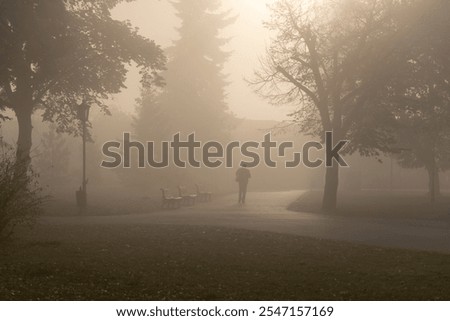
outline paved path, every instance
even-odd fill
[[[286,210],[286,206],[301,195],[301,191],[282,192],[252,193],[248,195],[248,204],[242,206],[236,205],[235,195],[219,197],[210,203],[198,205],[194,207],[168,211],[167,210],[153,213],[119,216],[77,217],[43,218],[44,222],[50,224],[183,224],[217,226],[284,233],[326,239],[352,242],[371,245],[400,248],[437,251],[450,253],[450,220],[440,220],[369,218],[358,218],[318,214],[298,213]]]

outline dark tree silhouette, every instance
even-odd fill
[[[440,193],[440,184],[439,173],[450,169],[450,116],[448,110],[442,110],[449,108],[447,101],[444,105],[427,106],[431,108],[423,112],[411,113],[398,118],[399,125],[398,134],[398,143],[402,146],[407,146],[397,157],[399,163],[402,167],[409,168],[425,168],[427,172],[429,180],[428,188],[431,201],[434,202],[436,198]],[[436,108],[441,110],[432,110]]]
[[[299,123],[302,132],[323,137],[324,131],[333,131],[335,140],[348,139],[352,141],[351,152],[356,150],[365,155],[373,155],[389,149],[391,135],[384,125],[393,119],[391,113],[379,107],[377,103],[379,92],[396,72],[400,61],[407,59],[408,45],[416,31],[435,4],[422,1],[359,0],[333,1],[317,1],[307,5],[301,0],[279,0],[272,8],[272,19],[265,25],[276,34],[252,83],[259,94],[277,104],[292,103],[299,106],[297,112],[293,115]],[[337,163],[326,169],[323,210],[331,211],[336,209],[339,171]]]
[[[162,51],[154,42],[139,36],[136,30],[128,23],[113,20],[110,11],[120,0],[71,1],[57,0],[3,0],[0,4],[0,110],[10,109],[14,111],[19,125],[19,131],[16,156],[22,170],[26,170],[30,162],[30,151],[32,144],[32,130],[31,115],[39,108],[44,109],[43,120],[56,122],[59,130],[73,133],[77,131],[76,106],[83,100],[99,106],[107,113],[107,107],[102,100],[110,93],[117,93],[124,85],[127,64],[133,61],[140,67],[144,85],[161,84],[161,79],[157,73],[163,68],[165,61]]]
[[[439,9],[425,25],[427,36],[415,42],[410,48],[412,58],[405,61],[401,72],[388,84],[386,95],[388,101],[392,104],[397,125],[397,145],[405,149],[397,157],[401,166],[409,168],[425,168],[429,177],[429,192],[432,202],[440,192],[439,173],[448,170],[450,166],[450,41],[446,34],[450,28],[450,23],[446,15],[450,7],[449,3],[441,2]]]

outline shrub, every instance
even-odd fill
[[[7,145],[3,144],[0,148],[0,242],[11,236],[15,228],[20,224],[32,225],[35,221],[35,219],[41,212],[43,203],[47,199],[43,195],[37,179],[38,175],[30,169],[26,172],[20,173],[14,169],[18,168],[15,158],[13,148]]]

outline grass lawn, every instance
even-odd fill
[[[363,191],[359,192],[340,192],[338,196],[338,210],[332,215],[338,215],[366,217],[405,218],[439,218],[450,219],[450,195],[444,194],[438,198],[435,204],[431,204],[428,197],[425,192],[417,191],[408,192],[398,191],[391,192],[387,191]],[[323,191],[310,191],[305,193],[296,201],[289,206],[290,210],[301,212],[320,213]]]
[[[271,233],[221,228],[207,227],[160,225],[137,226],[63,225],[41,225],[30,231],[22,231],[13,241],[0,245],[0,300],[394,300],[450,300],[450,255],[378,248]]]

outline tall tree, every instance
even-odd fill
[[[448,103],[434,106],[429,109],[424,106],[425,112],[411,113],[398,118],[399,125],[398,136],[398,142],[404,150],[397,156],[398,161],[401,166],[407,168],[423,168],[427,171],[428,177],[428,189],[431,201],[434,202],[436,198],[440,193],[440,172],[444,172],[450,168],[450,119],[448,110],[443,110],[449,108]],[[435,108],[440,110],[432,110]]]
[[[111,93],[117,93],[124,85],[127,64],[133,61],[140,67],[143,81],[146,85],[162,83],[157,73],[164,67],[165,59],[160,48],[152,41],[142,37],[129,23],[116,21],[111,16],[110,10],[121,0],[95,0],[91,1],[73,0],[3,0],[0,4],[0,40],[1,44],[0,55],[0,110],[11,109],[17,117],[19,128],[17,147],[17,159],[22,171],[26,169],[30,161],[30,151],[32,144],[32,129],[31,116],[39,107],[44,109],[44,120],[56,122],[59,130],[67,131],[72,133],[77,131],[77,106],[83,100],[107,110],[104,100]]]
[[[181,25],[178,30],[180,38],[166,51],[169,59],[164,77],[167,84],[161,92],[145,91],[140,102],[140,117],[136,120],[136,125],[139,135],[148,138],[159,139],[153,135],[169,136],[179,132],[187,134],[195,131],[197,135],[210,138],[220,138],[226,132],[228,120],[231,118],[226,101],[226,77],[223,73],[223,67],[230,54],[222,48],[229,41],[220,35],[223,29],[232,23],[236,18],[230,17],[230,13],[221,11],[221,0],[178,0],[172,2],[178,16],[181,21]]]
[[[377,98],[380,90],[397,70],[398,60],[408,60],[406,53],[415,26],[419,25],[425,14],[432,9],[423,1],[416,1],[417,6],[411,6],[409,1],[379,0],[315,1],[308,5],[300,0],[279,0],[272,8],[272,19],[265,25],[276,33],[253,83],[258,93],[275,103],[294,103],[299,106],[295,116],[303,132],[322,137],[325,131],[332,131],[335,140],[350,139],[353,145],[348,151],[358,151],[366,155],[372,155],[389,148],[391,134],[383,125],[392,120],[391,113],[378,107]],[[339,171],[338,164],[334,163],[326,171],[323,199],[323,209],[329,211],[336,209]]]
[[[450,27],[450,23],[446,16],[450,5],[443,2],[444,6],[437,13],[425,26],[427,37],[423,37],[420,41],[416,41],[410,49],[414,53],[411,58],[404,62],[403,71],[394,77],[387,87],[386,100],[392,104],[397,125],[397,145],[407,149],[398,156],[399,164],[408,168],[425,168],[429,178],[429,192],[432,202],[440,192],[439,173],[448,170],[450,165],[450,40],[446,35]]]

